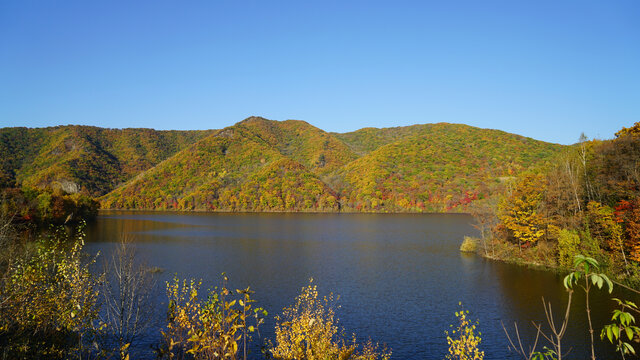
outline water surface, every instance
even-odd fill
[[[346,334],[356,333],[360,340],[370,338],[391,347],[394,359],[443,359],[448,347],[444,331],[456,321],[454,313],[462,302],[473,320],[478,318],[486,360],[516,358],[508,349],[501,322],[510,327],[516,320],[527,339],[532,335],[530,322],[544,320],[541,297],[551,301],[558,316],[563,313],[567,295],[563,288],[561,275],[491,261],[458,252],[464,235],[477,235],[470,216],[454,214],[268,214],[172,213],[150,212],[103,212],[87,231],[87,249],[107,257],[121,236],[132,236],[141,257],[150,265],[165,269],[158,277],[160,285],[155,293],[156,322],[141,348],[150,357],[149,345],[159,339],[159,330],[165,315],[166,303],[163,283],[177,274],[181,278],[203,279],[205,288],[219,286],[222,272],[228,275],[231,287],[253,289],[259,305],[271,313],[261,331],[264,338],[273,338],[273,316],[291,303],[312,277],[321,294],[340,294],[338,317]],[[573,348],[569,358],[581,359],[589,356],[583,297],[575,294],[571,322],[563,346]],[[606,295],[595,293],[591,301],[598,335],[602,324],[610,317],[611,303]],[[612,348],[597,340],[600,358],[613,358]]]

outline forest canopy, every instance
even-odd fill
[[[548,162],[566,147],[495,130],[481,129],[465,125],[441,123],[382,129],[368,128],[345,134],[329,133],[299,120],[273,121],[258,117],[251,117],[225,129],[204,131],[159,131],[148,129],[106,129],[83,126],[63,126],[43,129],[9,128],[0,129],[0,187],[6,189],[34,190],[97,197],[103,209],[239,211],[465,212],[474,201],[490,197],[501,189],[506,181],[523,172]]]
[[[547,165],[531,169],[507,183],[499,199],[492,204],[476,204],[473,210],[479,226],[483,231],[483,250],[487,256],[530,262],[538,262],[547,266],[571,267],[575,256],[580,254],[592,257],[611,273],[630,280],[640,277],[640,163],[640,123],[636,123],[633,127],[621,129],[612,140],[588,140],[584,135],[576,145],[565,149]]]

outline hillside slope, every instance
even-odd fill
[[[100,196],[102,208],[240,211],[371,211],[382,212],[465,211],[470,202],[492,195],[504,180],[531,168],[543,165],[565,147],[495,130],[481,129],[465,125],[441,123],[379,129],[367,128],[344,134],[329,133],[300,120],[275,121],[257,117],[251,117],[222,130],[194,131],[158,131],[150,129],[107,129],[85,126],[62,126],[40,129],[0,128],[0,188],[18,187],[47,189],[60,188],[66,192]]]
[[[325,175],[337,169],[359,157],[351,148],[333,134],[328,133],[303,121],[297,120],[275,121],[257,117],[249,117],[235,126],[244,126],[254,134],[264,140],[282,154],[302,164],[311,171],[319,175]]]
[[[383,146],[415,135],[423,130],[432,126],[432,124],[425,124],[423,125],[415,125],[399,127],[385,128],[376,128],[370,127],[361,129],[347,133],[331,133],[347,145],[356,153],[361,156],[365,155]]]
[[[331,189],[323,183],[313,171],[293,158],[283,154],[293,139],[303,148],[311,147],[308,154],[316,154],[306,136],[291,137],[289,133],[292,123],[278,123],[259,118],[250,118],[233,126],[220,130],[190,146],[164,162],[140,175],[101,199],[104,208],[254,211],[268,211],[337,210],[336,197]],[[298,152],[296,157],[314,169],[319,166],[311,161],[314,155],[305,156],[305,152]],[[301,127],[310,132],[309,125],[296,123],[294,128]]]
[[[379,129],[364,129],[341,137],[353,147],[368,153],[337,171],[336,177],[342,180],[341,186],[335,190],[339,192],[344,207],[359,211],[460,211],[473,200],[491,195],[493,188],[505,177],[512,176],[534,166],[540,165],[560,151],[564,146],[551,144],[496,130],[481,129],[459,124],[438,123],[401,128]]]
[[[252,117],[205,138],[102,198],[103,208],[116,208],[242,211],[372,211],[383,212],[414,211],[464,211],[470,202],[490,195],[505,177],[514,176],[524,170],[542,164],[560,151],[563,147],[500,131],[483,129],[457,124],[431,124],[385,129],[368,128],[345,134],[327,133],[303,121],[275,121]]]
[[[211,131],[160,131],[149,129],[108,129],[86,126],[59,126],[48,128],[0,128],[0,188],[10,187],[61,188],[67,192],[79,192],[94,196],[99,196],[107,193],[139,173],[152,167]]]

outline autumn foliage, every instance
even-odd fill
[[[498,209],[499,217],[505,227],[520,245],[535,243],[544,235],[547,225],[541,210],[542,196],[542,191],[544,191],[544,177],[539,174],[527,174],[521,178],[514,184],[510,195],[504,198],[500,204]]]
[[[252,306],[255,301],[251,297],[252,291],[248,288],[232,292],[226,288],[227,278],[223,275],[224,280],[222,288],[211,291],[203,295],[201,289],[201,281],[175,279],[167,284],[167,296],[169,300],[167,329],[162,332],[163,342],[158,352],[159,358],[174,359],[247,359],[247,345],[267,314],[265,310]]]
[[[57,229],[51,236],[43,238],[32,244],[32,248],[15,253],[1,265],[0,288],[0,346],[4,357],[20,359],[65,359],[83,356],[84,341],[91,340],[96,331],[99,308],[99,296],[97,289],[100,278],[89,271],[89,266],[95,259],[85,259],[82,250],[84,243],[81,229],[75,238],[69,238],[63,229]],[[9,251],[15,246],[6,239],[2,239],[3,251]]]
[[[329,133],[299,120],[273,121],[258,117],[251,117],[225,129],[202,131],[159,131],[148,129],[107,129],[85,126],[64,126],[37,129],[17,128],[0,128],[0,188],[63,189],[66,193],[100,197],[102,208],[115,209],[230,211],[270,211],[445,212],[467,211],[471,203],[492,196],[502,187],[504,180],[554,156],[563,147],[495,130],[480,129],[464,125],[441,123],[382,129],[368,128],[344,134]]]
[[[327,133],[304,122],[291,120],[280,122],[253,117],[204,138],[101,198],[102,208],[122,209],[202,210],[215,211],[295,211],[422,212],[465,211],[472,202],[491,196],[503,185],[504,180],[556,154],[562,147],[506,133],[454,124],[434,124],[385,129],[365,129],[345,134]]]
[[[0,189],[0,213],[12,218],[14,222],[35,222],[43,224],[50,223],[56,224],[71,223],[75,223],[84,219],[89,220],[96,216],[99,205],[97,201],[88,196],[77,193],[75,194],[67,194],[59,189],[53,190],[48,189],[18,188],[8,188],[4,189]]]
[[[640,122],[631,127],[618,132],[615,139],[604,141],[588,141],[584,139],[560,155],[547,165],[536,168],[507,183],[502,199],[494,210],[500,221],[493,229],[494,241],[518,243],[520,248],[533,246],[530,252],[517,252],[525,260],[537,257],[547,264],[569,266],[571,258],[577,254],[585,254],[598,259],[610,271],[623,277],[634,279],[640,276],[640,173]],[[542,252],[548,253],[548,249],[555,249],[555,257],[541,256]]]
[[[291,360],[319,360],[323,359],[362,360],[386,360],[390,358],[391,352],[384,349],[380,349],[378,345],[368,341],[362,346],[358,346],[354,337],[352,341],[345,340],[337,324],[333,294],[324,297],[320,297],[316,286],[311,278],[309,285],[303,288],[301,292],[296,298],[293,305],[284,309],[282,315],[276,317],[276,340],[269,350],[274,359]]]

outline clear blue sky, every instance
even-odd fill
[[[551,142],[574,143],[583,131],[590,137],[611,138],[616,130],[640,120],[640,1],[555,1],[263,1],[24,1],[0,1],[0,127],[13,126],[43,127],[64,124],[82,124],[109,127],[149,127],[159,129],[218,129],[255,114],[276,120],[301,119],[328,131],[346,132],[369,126],[384,127],[436,122],[453,122],[508,131]]]

